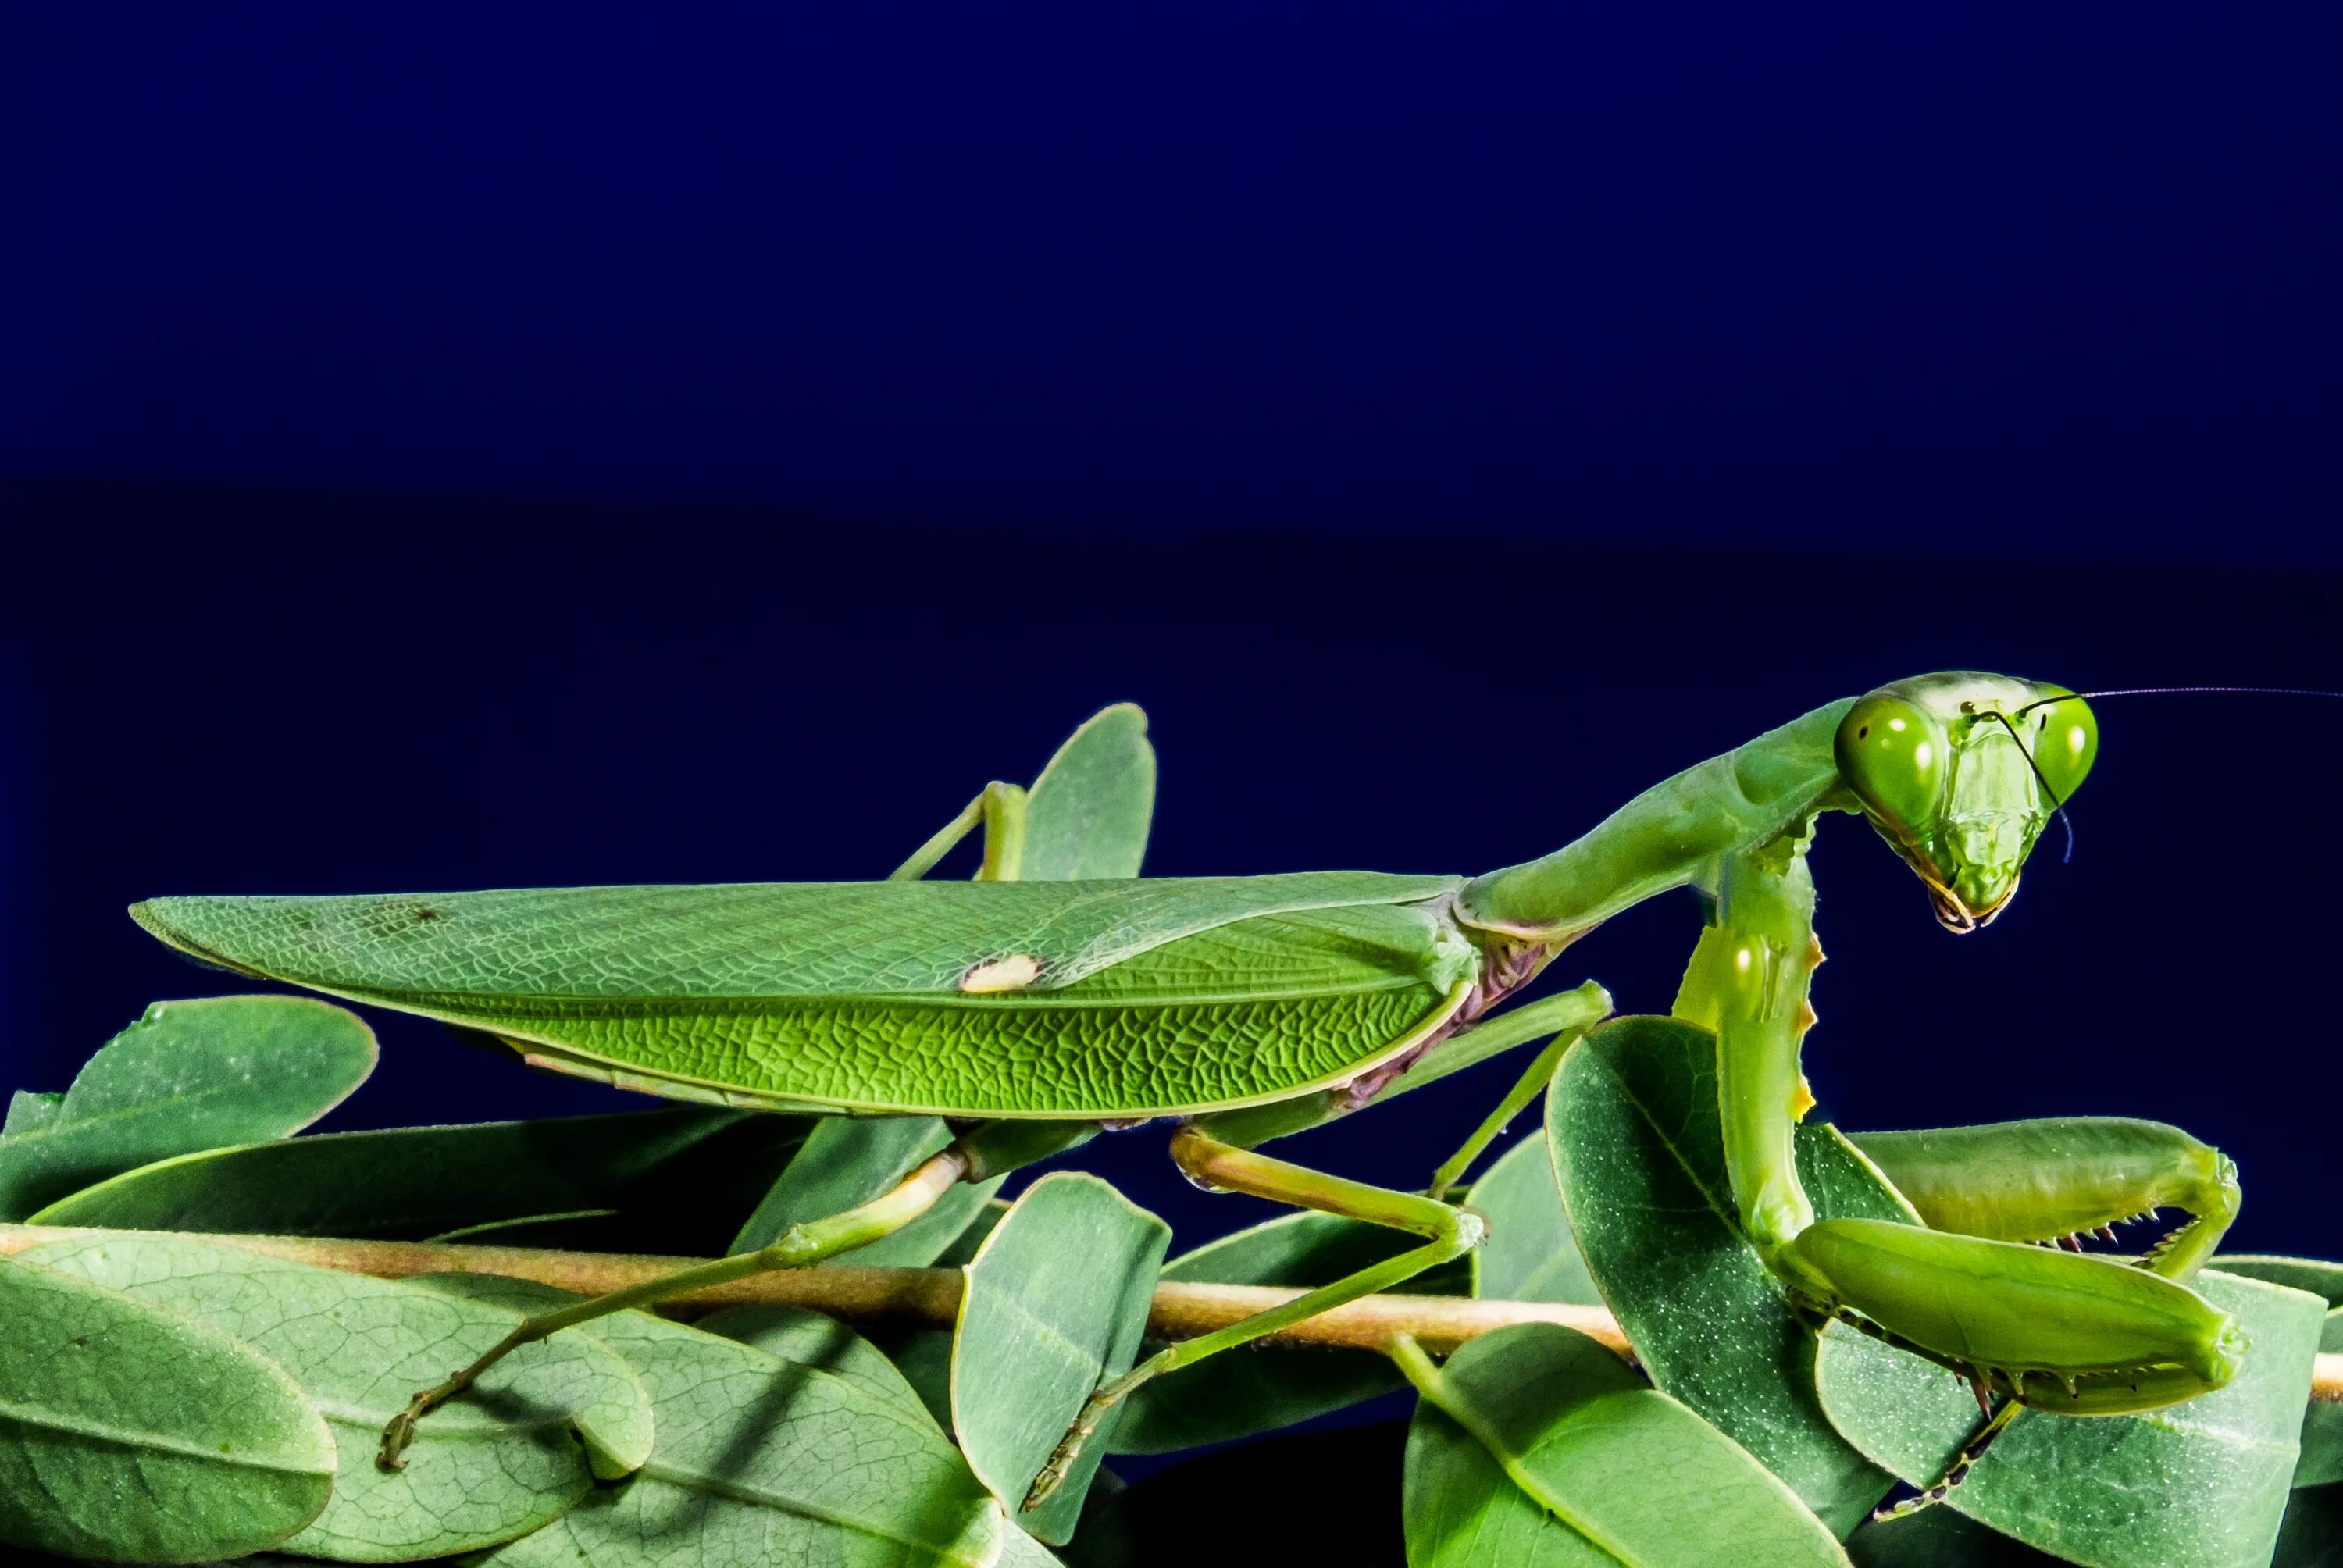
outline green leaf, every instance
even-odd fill
[[[2215,1257],[2212,1265],[2225,1271],[2320,1295],[2329,1307],[2322,1322],[2319,1350],[2324,1352],[2343,1352],[2343,1265],[2320,1261],[2267,1255],[2227,1254]],[[2313,1399],[2306,1407],[2299,1441],[2301,1449],[2292,1483],[2300,1488],[2343,1482],[2343,1404]]]
[[[733,1254],[753,1251],[769,1244],[791,1225],[837,1215],[890,1191],[920,1162],[950,1144],[951,1135],[940,1117],[830,1117],[818,1119],[789,1166],[781,1171],[727,1250]],[[867,1248],[841,1255],[840,1261],[860,1265],[874,1249]],[[939,1251],[952,1239],[948,1235],[937,1243]]]
[[[2237,1315],[2251,1343],[2242,1372],[2229,1386],[2177,1406],[2138,1416],[2078,1418],[2022,1413],[2006,1429],[1945,1505],[2066,1560],[2106,1568],[2253,1568],[2269,1559],[2286,1505],[2321,1316],[2318,1299],[2284,1288],[2206,1271],[2191,1282],[2207,1300]],[[1820,1363],[1821,1397],[1842,1430],[1871,1456],[1916,1486],[1940,1476],[1978,1418],[1972,1396],[1959,1381],[1933,1365],[1835,1325],[1824,1336]]]
[[[1212,1358],[1158,1378],[1131,1395],[1112,1435],[1111,1452],[1121,1453],[1168,1452],[1271,1431],[1352,1405],[1406,1386],[1387,1358],[1373,1352],[1259,1346]],[[1391,1229],[1315,1212],[1286,1214],[1198,1247],[1164,1265],[1160,1278],[1197,1282],[1312,1287],[1325,1284],[1420,1245],[1422,1238]],[[1455,1263],[1418,1276],[1401,1290],[1443,1294],[1463,1288],[1464,1268]]]
[[[1548,1135],[1562,1194],[1588,1269],[1655,1383],[1713,1422],[1789,1483],[1838,1534],[1853,1531],[1893,1482],[1839,1435],[1825,1415],[1812,1384],[1815,1337],[1737,1231],[1723,1160],[1713,1034],[1688,1023],[1659,1018],[1625,1018],[1599,1026],[1568,1053],[1548,1097]],[[1909,1211],[1834,1129],[1808,1126],[1799,1129],[1800,1171],[1818,1209],[1826,1215],[1911,1219]]]
[[[186,1156],[134,1171],[53,1203],[35,1218],[46,1224],[417,1241],[456,1233],[464,1241],[702,1254],[716,1251],[803,1138],[810,1120],[761,1112],[691,1108],[582,1117],[320,1135]]]
[[[1061,747],[1030,789],[1021,879],[1026,880],[1114,879],[1138,878],[1149,834],[1155,793],[1157,767],[1142,709],[1124,702],[1109,707],[1087,720]]]
[[[921,1396],[885,1354],[838,1321],[816,1312],[779,1304],[752,1304],[723,1309],[700,1318],[695,1325],[699,1331],[733,1340],[797,1365],[817,1368],[851,1382],[923,1417],[932,1418]]]
[[[924,1408],[948,1436],[951,1433],[950,1390],[953,1334],[947,1329],[914,1329],[881,1333],[876,1342],[914,1392]]]
[[[1558,1325],[1531,1323],[1504,1328],[1465,1343],[1438,1373],[1442,1393],[1421,1401],[1410,1433],[1403,1508],[1411,1568],[1496,1568],[1500,1565],[1627,1564],[1645,1568],[1732,1563],[1738,1568],[1844,1568],[1846,1560],[1831,1531],[1769,1470],[1676,1400],[1648,1387],[1600,1343]]]
[[[0,1136],[0,1220],[22,1219],[71,1191],[138,1166],[196,1151],[287,1135],[311,1123],[346,1098],[370,1073],[377,1055],[373,1033],[347,1010],[309,998],[234,996],[157,1003],[92,1056],[59,1102],[44,1113],[35,1096],[20,1096],[11,1104],[6,1132]]]
[[[402,1472],[386,1474],[373,1462],[383,1427],[414,1392],[484,1352],[518,1323],[518,1313],[418,1287],[300,1264],[192,1237],[123,1237],[42,1242],[23,1257],[205,1323],[274,1359],[325,1416],[338,1458],[331,1499],[319,1517],[285,1543],[294,1553],[354,1562],[413,1561],[507,1541],[558,1517],[591,1490],[596,1469],[611,1475],[639,1466],[651,1450],[649,1398],[625,1362],[595,1342],[568,1333],[518,1350],[484,1376],[477,1389],[423,1419]]]
[[[953,1335],[949,1329],[880,1329],[873,1332],[875,1342],[944,1432],[950,1432],[950,1374]],[[960,1269],[970,1262],[1011,1206],[995,1195],[985,1201],[954,1241],[932,1260],[932,1266]]]
[[[999,1568],[1053,1568],[1061,1561],[1049,1548],[1020,1528],[1011,1524],[1005,1531],[1002,1552],[999,1561]]]
[[[1094,1175],[1058,1171],[1041,1178],[1016,1201],[969,1264],[955,1332],[952,1373],[952,1426],[976,1475],[1012,1511],[1020,1511],[1026,1492],[1094,1389],[1130,1368],[1141,1339],[1157,1275],[1170,1238],[1169,1227]],[[1038,1510],[1018,1513],[1022,1527],[1044,1542],[1061,1544],[1070,1537],[1091,1475],[1111,1440],[1111,1426],[1101,1426],[1054,1495]]]
[[[1403,1423],[1387,1422],[1342,1430],[1292,1432],[1219,1450],[1150,1473],[1124,1488],[1109,1488],[1103,1472],[1064,1556],[1071,1568],[1198,1568],[1220,1562],[1239,1568],[1279,1564],[1328,1564],[1346,1568],[1401,1568],[1405,1561],[1400,1522],[1391,1503],[1401,1485],[1406,1431]]]
[[[334,1447],[324,1424],[290,1378],[258,1352],[186,1317],[19,1259],[0,1259],[0,1543],[76,1556],[156,1563],[234,1557],[282,1542],[313,1520],[327,1504],[334,1477]]]
[[[16,1091],[12,1094],[4,1123],[0,1123],[0,1137],[26,1133],[45,1126],[54,1120],[62,1106],[65,1097],[62,1092],[41,1092]]]
[[[1472,1293],[1481,1298],[1596,1305],[1603,1301],[1582,1256],[1562,1201],[1544,1128],[1506,1151],[1471,1188],[1468,1204],[1490,1221],[1487,1240],[1472,1255]]]
[[[497,1568],[607,1568],[612,1564],[691,1568],[716,1563],[788,1563],[830,1568],[985,1568],[1005,1555],[1011,1524],[926,1414],[830,1368],[786,1360],[742,1342],[628,1311],[568,1331],[598,1339],[634,1365],[655,1402],[655,1439],[649,1462],[621,1485],[600,1489],[560,1519],[484,1559]],[[577,1299],[542,1286],[499,1280],[499,1300],[550,1305]],[[429,1282],[446,1288],[481,1289],[469,1280],[449,1277]],[[846,1362],[863,1366],[868,1347],[844,1353]]]
[[[960,1269],[972,1261],[982,1243],[1008,1213],[1011,1204],[996,1195],[990,1198],[970,1220],[959,1236],[932,1261],[932,1266]]]

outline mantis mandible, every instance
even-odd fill
[[[960,1136],[890,1192],[833,1218],[794,1226],[765,1248],[532,1320],[508,1343],[414,1402],[387,1432],[381,1462],[394,1467],[417,1421],[509,1347],[593,1316],[767,1270],[809,1265],[890,1233],[949,1190],[1059,1152],[1107,1128],[1174,1117],[1171,1156],[1194,1181],[1417,1233],[1421,1246],[1218,1332],[1172,1345],[1097,1390],[1028,1493],[1028,1508],[1051,1493],[1107,1411],[1147,1380],[1407,1279],[1477,1244],[1482,1221],[1444,1194],[1610,1000],[1595,985],[1496,1011],[1567,945],[1632,904],[1689,884],[1712,903],[1675,1010],[1716,1030],[1726,1164],[1742,1232],[1795,1300],[1860,1325],[2010,1399],[1986,1433],[2022,1405],[2077,1415],[2137,1412],[2226,1384],[2246,1349],[2236,1323],[2185,1285],[2237,1211],[2235,1169],[2219,1153],[2162,1124],[2096,1118],[1867,1136],[1860,1145],[1926,1224],[1817,1219],[1798,1181],[1791,1133],[1811,1102],[1798,1063],[1817,946],[1806,849],[1825,813],[1862,814],[1920,879],[1943,925],[1974,931],[2006,906],[2041,830],[2091,769],[2097,733],[2088,704],[2065,688],[1972,671],[1914,678],[1825,706],[1658,784],[1554,854],[1474,878],[1348,872],[1139,880],[1135,860],[1102,879],[1023,880],[1025,792],[995,783],[884,882],[597,888],[370,897],[154,899],[131,910],[148,931],[204,962],[493,1033],[537,1065],[671,1096],[783,1111],[951,1117]],[[1553,1036],[1518,1086],[1423,1195],[1383,1190],[1265,1157],[1254,1148],[1527,1041]],[[2193,1217],[2135,1263],[2042,1247],[2166,1205]],[[982,827],[984,868],[968,883],[920,880],[958,839]]]

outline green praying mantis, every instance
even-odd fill
[[[148,931],[202,961],[494,1034],[538,1066],[675,1097],[780,1111],[950,1117],[957,1139],[871,1202],[789,1229],[764,1248],[533,1318],[482,1359],[417,1397],[386,1432],[379,1463],[395,1468],[418,1422],[509,1349],[577,1322],[767,1270],[806,1266],[890,1234],[960,1181],[986,1180],[1119,1127],[1174,1117],[1170,1154],[1193,1181],[1415,1233],[1421,1245],[1221,1331],[1171,1345],[1097,1389],[1031,1487],[1027,1508],[1050,1496],[1111,1408],[1149,1380],[1403,1281],[1476,1245],[1483,1221],[1445,1195],[1610,1002],[1596,985],[1498,1010],[1557,954],[1609,917],[1670,889],[1699,888],[1712,908],[1674,1010],[1715,1030],[1726,1166],[1743,1234],[1792,1297],[1951,1369],[2006,1401],[1963,1460],[2021,1406],[2081,1416],[2154,1410],[2223,1386],[2247,1351],[2237,1326],[2184,1283],[2211,1253],[2238,1205],[2234,1167],[2218,1152],[2161,1123],[2088,1118],[1865,1136],[1859,1145],[1924,1223],[1816,1219],[1793,1159],[1793,1130],[1812,1102],[1798,1064],[1817,946],[1807,848],[1824,814],[1862,814],[1920,879],[1946,927],[1974,931],[2005,908],[2042,829],[2091,769],[2097,733],[2088,704],[2066,688],[1976,672],[1928,674],[1830,704],[1663,781],[1555,853],[1475,878],[1345,872],[1141,880],[1135,854],[1090,856],[1059,813],[1045,843],[1029,842],[1027,791],[993,783],[886,881],[574,889],[368,897],[154,899],[131,910]],[[1520,1082],[1423,1194],[1383,1190],[1260,1155],[1258,1146],[1548,1036]],[[1071,740],[1033,790],[1066,792],[1088,770],[1124,771],[1100,797],[1145,823],[1154,779],[1141,717],[1111,708]],[[2169,1206],[2191,1218],[2135,1261],[2043,1246]],[[984,862],[973,881],[921,880],[955,842],[981,828]]]

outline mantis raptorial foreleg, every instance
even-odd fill
[[[2096,1233],[2113,1242],[2115,1224],[2150,1218],[2161,1208],[2179,1208],[2192,1218],[2150,1245],[2140,1264],[2169,1278],[2186,1280],[2212,1255],[2237,1212],[2241,1194],[2234,1163],[2214,1148],[2167,1124],[2128,1119],[2089,1117],[2033,1120],[1967,1127],[1852,1135],[1853,1141],[1934,1229],[2009,1241],[2054,1242]]]
[[[1109,1410],[1145,1382],[1214,1354],[1260,1339],[1357,1299],[1389,1290],[1479,1245],[1484,1228],[1479,1215],[1429,1198],[1373,1187],[1255,1153],[1218,1141],[1192,1123],[1182,1125],[1172,1140],[1172,1157],[1192,1181],[1212,1190],[1239,1192],[1424,1236],[1425,1243],[1208,1334],[1174,1343],[1095,1391],[1030,1490],[1023,1507],[1032,1510],[1055,1491],[1071,1462]]]
[[[1716,1029],[1725,1157],[1745,1236],[1794,1293],[1825,1312],[1856,1315],[1863,1326],[2030,1405],[2077,1414],[2125,1413],[2175,1402],[2227,1382],[2243,1349],[2234,1322],[2174,1281],[2209,1251],[2235,1211],[2234,1176],[2217,1154],[2173,1130],[2122,1121],[2087,1126],[2058,1144],[2036,1129],[1969,1129],[1956,1134],[1890,1135],[1876,1141],[1888,1175],[1899,1165],[1939,1218],[1974,1234],[1867,1220],[1816,1220],[1798,1180],[1791,1131],[1812,1102],[1798,1068],[1799,1041],[1813,1020],[1806,988],[1822,955],[1812,933],[1813,893],[1801,835],[1724,859],[1715,918],[1688,968],[1677,1013]],[[2025,1245],[2185,1200],[2199,1215],[2156,1271]],[[1964,1453],[1969,1463],[2006,1418],[1990,1421]]]
[[[1825,1311],[1851,1310],[1899,1340],[2017,1393],[2027,1402],[2084,1414],[2156,1408],[2227,1382],[2242,1348],[2233,1321],[2161,1273],[2006,1241],[1867,1220],[1816,1220],[1799,1183],[1790,1133],[1810,1102],[1797,1068],[1797,1044],[1813,1018],[1805,989],[1820,953],[1812,935],[1813,896],[1800,838],[1725,858],[1715,920],[1694,952],[1677,1011],[1716,1028],[1725,1158],[1744,1231],[1770,1268],[1797,1293]],[[2078,1158],[2062,1169],[2077,1184],[2077,1200],[2057,1192],[2058,1167],[2043,1174],[2050,1189],[2020,1221],[2100,1208],[2100,1223],[2152,1205],[2165,1187],[2129,1183],[2139,1201],[2127,1209],[2105,1190],[2121,1173],[2120,1138],[2105,1136],[2100,1158]],[[2187,1173],[2193,1166],[2219,1191],[2218,1156],[2176,1148],[2178,1184],[2203,1190]],[[1922,1187],[1946,1214],[1963,1175],[1945,1169]],[[1888,1140],[1883,1146],[1916,1174],[1927,1171],[1927,1145]],[[1992,1210],[1994,1179],[1980,1174],[1986,1191],[1957,1211],[1970,1218]],[[2198,1256],[2210,1241],[2187,1237],[2181,1256]],[[2218,1214],[2234,1208],[2233,1201],[2197,1197]]]
[[[2082,1234],[2116,1241],[2115,1223],[2149,1219],[2161,1208],[2177,1207],[2191,1215],[2187,1223],[2157,1240],[2137,1261],[2139,1266],[2173,1280],[2187,1280],[2213,1252],[2237,1212],[2240,1196],[2234,1164],[2217,1151],[2167,1123],[2117,1118],[2044,1119],[1947,1129],[1855,1135],[1851,1140],[1913,1206],[1931,1229],[1996,1241],[2069,1245],[2079,1251]],[[1876,1515],[1884,1520],[1944,1502],[2025,1405],[2014,1396],[1986,1416],[1938,1481]]]

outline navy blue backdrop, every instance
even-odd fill
[[[2087,686],[2201,681],[2343,686],[2334,445],[2342,329],[2334,8],[2152,5],[1952,9],[1236,5],[709,9],[613,18],[592,7],[18,7],[0,20],[0,500],[10,526],[0,635],[0,1079],[51,1088],[148,999],[222,989],[137,934],[121,907],[158,891],[312,891],[876,875],[992,776],[1028,777],[1071,724],[1108,699],[1148,704],[1165,761],[1155,873],[1354,867],[1473,871],[1551,849],[1654,779],[1830,698],[1924,668],[1975,664]],[[2240,1243],[2343,1256],[2330,1189],[2334,794],[2343,704],[2206,697],[2111,703],[2070,866],[2046,855],[1999,925],[1956,940],[1867,829],[1835,819],[1816,853],[1827,949],[1809,1060],[1826,1113],[1865,1128],[2100,1111],[2177,1120],[2235,1152],[2249,1186]],[[577,1111],[616,1097],[463,1050],[430,1027],[384,1018],[385,1066],[334,1126]],[[1312,1138],[1330,1165],[1414,1183],[1498,1091],[1489,1070]],[[1554,968],[1664,1009],[1697,919],[1687,897],[1623,917]],[[1086,1152],[1198,1240],[1256,1211],[1187,1190],[1141,1131]]]

